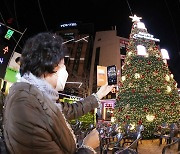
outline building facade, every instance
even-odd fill
[[[91,67],[89,85],[89,94],[95,92],[96,92],[99,87],[97,85],[97,66],[107,67],[108,66],[112,65],[116,65],[117,69],[117,84],[120,80],[121,74],[121,69],[124,62],[125,57],[126,53],[126,48],[128,43],[128,39],[117,36],[117,31],[115,30],[110,30],[108,31],[102,31],[96,32],[94,43],[92,56]],[[99,119],[107,120],[107,121],[111,120],[111,117],[113,117],[113,111],[116,98],[116,94],[118,90],[118,85],[116,88],[111,91],[108,95],[101,100],[101,105],[97,110],[97,112]]]
[[[125,57],[126,53],[126,48],[128,43],[128,39],[117,36],[117,31],[115,30],[110,30],[108,31],[102,31],[96,32],[94,43],[92,56],[90,76],[89,87],[89,93],[95,92],[97,89],[97,85],[96,87],[97,82],[96,80],[97,70],[97,66],[103,66],[116,65],[117,68],[118,82],[121,75],[121,68],[124,62]]]
[[[63,37],[64,41],[64,43],[67,47],[69,52],[69,56],[65,58],[65,64],[66,64],[69,75],[67,83],[65,89],[63,93],[64,93],[81,97],[86,97],[87,95],[89,79],[92,52],[93,44],[93,24],[84,24],[80,22],[72,22],[70,23],[61,23],[58,30],[56,33]]]

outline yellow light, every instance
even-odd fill
[[[167,64],[167,60],[165,59],[163,59],[163,61],[166,65]]]
[[[111,121],[113,124],[116,120],[116,118],[115,117],[111,117]]]
[[[166,90],[168,93],[171,92],[171,87],[169,86],[167,86],[167,90]]]
[[[116,130],[117,132],[121,132],[121,126],[119,126]]]
[[[142,17],[138,17],[135,15],[133,16],[129,16],[132,20],[132,22],[139,21],[140,21],[141,18],[142,20]]]
[[[172,74],[170,75],[173,80],[174,75]]]
[[[140,78],[140,74],[139,73],[135,73],[135,77],[136,79]]]
[[[129,125],[131,125],[130,130],[134,130],[135,128],[135,123],[131,124]]]
[[[122,67],[122,71],[124,68],[124,64]]]
[[[132,52],[128,52],[128,56],[131,56]]]
[[[175,87],[177,87],[177,83],[176,82]]]
[[[122,81],[125,81],[126,77],[124,76],[122,76]]]
[[[154,120],[155,116],[153,115],[148,115],[150,114],[146,115],[146,117],[147,121],[152,122]]]
[[[169,81],[170,79],[169,75],[166,75],[165,77],[166,81]]]
[[[146,53],[145,57],[149,57],[149,53]]]

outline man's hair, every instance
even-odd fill
[[[21,76],[25,73],[31,72],[34,75],[38,77],[46,73],[54,73],[54,69],[59,63],[67,54],[67,49],[63,44],[63,39],[59,36],[55,34],[46,32],[42,32],[28,39],[25,44],[23,48],[22,53],[20,60],[20,72]]]

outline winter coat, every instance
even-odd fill
[[[62,111],[46,96],[38,89],[34,86],[24,82],[20,82],[14,84],[10,89],[9,93],[5,102],[4,117],[4,135],[6,144],[9,152],[13,154],[64,154],[85,153],[89,154],[93,153],[89,148],[83,148],[77,149],[76,144],[70,129],[69,128],[66,123],[65,117],[68,119],[73,119],[83,115],[87,113],[98,106],[97,99],[92,95],[86,97],[83,101],[71,104],[67,103],[61,103],[62,107]]]

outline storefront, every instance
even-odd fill
[[[106,100],[101,100],[101,106],[98,108],[97,109],[98,119],[100,120],[111,121],[111,117],[113,116],[113,112],[116,100],[114,99],[108,99]]]

